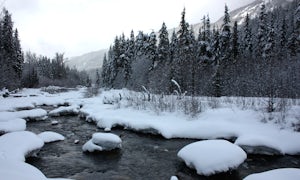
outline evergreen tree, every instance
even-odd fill
[[[170,48],[169,35],[165,23],[163,23],[161,28],[159,32],[159,41],[157,49],[158,53],[157,51],[158,58],[156,59],[158,60],[156,64],[155,62],[154,67],[158,66],[157,65],[157,63],[164,63],[165,65],[167,61],[168,63],[170,56]]]
[[[96,87],[100,87],[101,78],[100,75],[98,68],[96,71],[96,82],[95,83]]]
[[[17,88],[21,86],[21,79],[22,69],[23,57],[18,36],[18,32],[16,29],[14,33],[13,27],[13,23],[12,21],[11,14],[5,9],[4,8],[2,12],[4,17],[0,17],[0,73],[0,88],[5,87],[9,89],[13,89]]]
[[[243,26],[244,30],[243,50],[246,54],[245,55],[249,57],[252,54],[253,50],[252,37],[253,39],[252,32],[250,25],[250,20],[248,12],[245,19],[244,28]]]
[[[228,61],[231,53],[231,47],[230,43],[231,33],[230,17],[229,12],[227,5],[225,5],[224,18],[223,20],[222,31],[220,35],[220,46],[221,56],[220,58],[221,62],[223,63],[229,63],[227,62],[222,62],[223,61]]]
[[[238,30],[237,21],[235,21],[234,24],[232,38],[232,53],[234,61],[236,61],[238,56],[240,52],[238,51],[240,51],[239,48],[240,47],[239,43],[238,34]]]
[[[260,10],[259,21],[259,25],[258,29],[257,38],[258,42],[257,43],[256,52],[258,52],[258,55],[262,57],[263,55],[263,51],[265,47],[267,34],[266,35],[267,31],[266,16],[267,16],[265,11],[265,4],[262,4]]]

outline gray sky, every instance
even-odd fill
[[[113,41],[116,35],[120,35],[124,32],[127,37],[133,28],[136,35],[139,30],[149,33],[153,30],[158,31],[164,21],[169,29],[178,26],[183,8],[186,7],[186,20],[191,24],[198,23],[204,15],[209,14],[212,22],[216,21],[223,15],[225,2],[231,11],[255,0],[5,0],[0,0],[0,4],[4,1],[4,5],[12,14],[15,27],[17,27],[19,31],[22,46],[24,51],[30,50],[34,52],[52,57],[55,52],[64,52],[67,57],[76,56],[92,51],[107,48]]]

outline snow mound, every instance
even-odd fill
[[[247,158],[247,154],[238,146],[231,143],[225,140],[207,140],[205,141],[201,141],[190,144],[182,148],[178,153],[178,157],[182,159],[188,167],[196,169],[198,174],[207,176],[222,172],[225,172],[238,167]]]
[[[0,137],[0,160],[4,159],[8,159],[21,161],[25,161],[25,157],[29,156],[33,154],[41,148],[43,147],[44,143],[37,135],[31,132],[27,131],[19,131],[21,132],[16,132],[8,133]]]
[[[68,106],[66,107],[62,106],[49,112],[49,115],[52,116],[59,116],[74,115],[78,115],[80,107],[77,105],[71,105],[73,106]]]
[[[58,133],[50,131],[47,131],[43,132],[37,135],[46,143],[48,143],[57,141],[61,141],[65,139],[66,138],[62,135]]]
[[[17,119],[7,120],[0,120],[0,135],[3,134],[11,132],[20,131],[24,131],[26,128],[26,121],[23,119],[15,118]]]
[[[8,160],[3,160],[3,158],[0,162],[0,169],[1,179],[10,180],[47,180],[47,179],[43,173],[33,166],[29,164],[23,162]]]
[[[283,168],[281,169],[276,169],[259,173],[252,174],[247,176],[244,180],[265,180],[269,179],[276,180],[298,180],[300,176],[300,169],[298,168]]]
[[[92,135],[92,139],[85,143],[82,148],[84,152],[85,151],[93,152],[96,151],[107,151],[115,149],[119,149],[123,146],[121,146],[122,141],[120,137],[114,134],[110,133],[95,133]]]

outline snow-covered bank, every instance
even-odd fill
[[[122,95],[122,91],[113,90],[113,91],[103,93],[98,97],[87,99],[81,108],[80,113],[85,116],[87,121],[94,121],[100,127],[105,129],[110,129],[116,126],[123,126],[124,128],[131,129],[138,131],[157,132],[166,138],[191,138],[196,139],[237,138],[236,144],[242,147],[252,147],[244,149],[249,153],[270,154],[277,151],[280,154],[288,154],[292,155],[300,153],[300,142],[296,141],[300,138],[300,133],[294,131],[292,126],[287,126],[283,130],[282,126],[272,122],[262,122],[264,113],[257,109],[262,109],[263,103],[255,102],[255,109],[247,108],[239,108],[234,98],[224,104],[217,102],[219,107],[211,109],[206,107],[199,115],[193,118],[179,112],[161,112],[158,114],[145,108],[139,110],[128,105],[126,96]],[[296,122],[300,111],[294,111],[299,108],[299,104],[291,107],[290,112],[287,112],[286,122],[291,124]],[[257,149],[258,151],[251,150],[251,148]],[[257,147],[269,147],[267,148],[255,148]],[[258,102],[260,98],[255,98]],[[99,103],[104,101],[106,104]]]

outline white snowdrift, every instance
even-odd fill
[[[6,159],[10,160],[25,161],[25,158],[33,153],[43,147],[44,143],[37,135],[31,132],[27,131],[19,131],[21,132],[16,132],[8,133],[2,136],[0,136],[0,160]]]
[[[39,137],[46,143],[54,142],[57,141],[61,141],[65,139],[66,138],[62,135],[58,133],[50,131],[46,131],[44,132],[43,132],[39,134],[38,133],[38,137]]]
[[[52,116],[56,116],[71,115],[77,115],[79,112],[80,107],[77,105],[71,105],[73,106],[68,106],[66,107],[62,106],[49,112],[49,115]]]
[[[85,151],[93,152],[96,151],[107,151],[121,148],[121,145],[122,141],[120,137],[114,134],[110,133],[95,133],[92,135],[92,139],[85,143],[82,148],[84,152]]]
[[[178,157],[182,159],[188,167],[196,169],[198,174],[207,176],[237,168],[241,164],[242,164],[247,157],[247,155],[240,147],[229,142],[225,140],[207,140],[205,141],[201,141],[190,144],[182,148],[178,153]]]
[[[257,173],[249,175],[245,178],[243,179],[246,180],[270,180],[268,179],[277,180],[299,180],[300,176],[300,169],[296,168],[283,168],[281,169],[276,169],[260,173]]]

